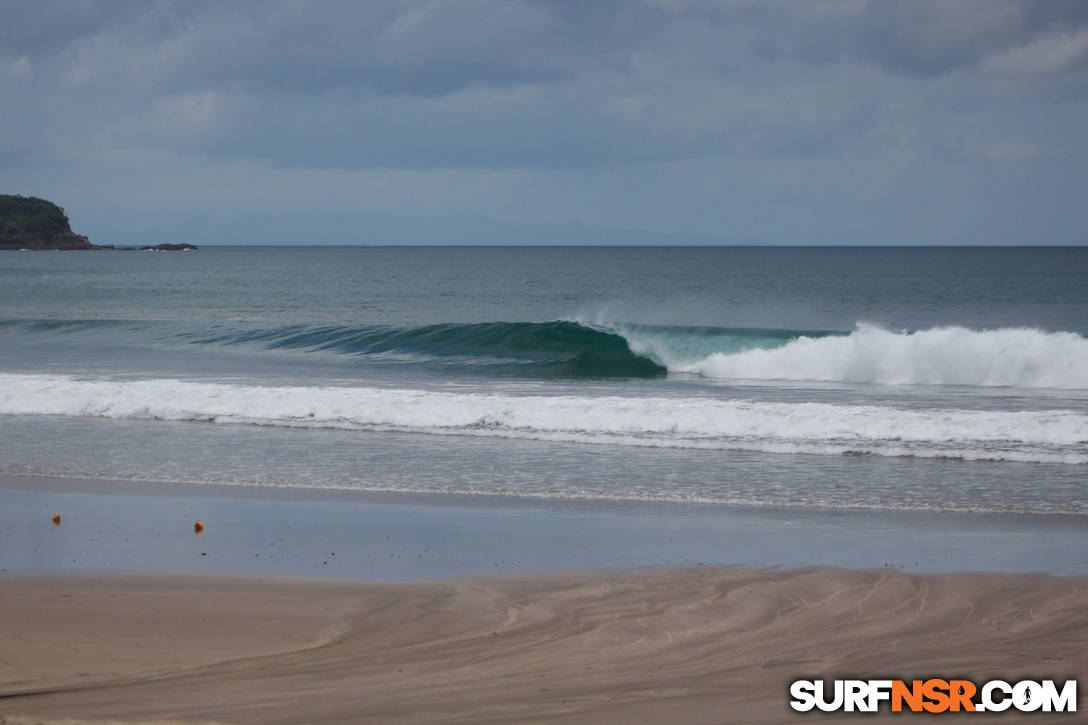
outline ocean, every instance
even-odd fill
[[[0,258],[0,475],[206,485],[321,489],[542,501],[570,500],[845,510],[984,512],[1088,517],[1088,248],[860,248],[370,247],[206,247],[194,252],[11,252]]]

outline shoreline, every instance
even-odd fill
[[[895,569],[914,573],[987,572],[1088,575],[1088,517],[1045,515],[822,509],[401,494],[184,484],[143,484],[121,481],[0,476],[0,575],[22,572],[91,572],[119,574],[136,572],[275,575],[373,580],[429,580],[491,574],[708,565],[756,568],[826,566],[859,569]],[[207,527],[200,537],[192,532],[197,519]],[[54,513],[63,517],[60,527],[50,524]]]
[[[23,575],[0,578],[0,712],[8,723],[51,722],[40,718],[253,723],[338,722],[719,722],[725,720],[765,723],[795,721],[788,704],[788,683],[796,678],[965,676],[972,679],[1076,678],[1088,669],[1088,578],[1008,574],[907,575],[899,572],[834,569],[761,570],[702,567],[620,572],[610,570],[465,578],[439,582],[377,583],[255,577]],[[1068,714],[1033,715],[1033,722],[1068,722]]]

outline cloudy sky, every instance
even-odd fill
[[[44,196],[65,206],[76,230],[101,243],[146,241],[251,242],[514,241],[852,243],[1085,243],[1088,239],[1088,2],[983,0],[758,2],[742,0],[368,0],[364,2],[0,0],[0,192]]]

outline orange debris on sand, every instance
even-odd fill
[[[52,518],[52,522],[54,526],[59,526],[61,523],[61,518],[60,514],[54,514]]]
[[[194,533],[198,535],[202,534],[204,530],[204,526],[201,521],[197,521],[194,525]]]

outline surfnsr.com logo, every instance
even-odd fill
[[[803,712],[813,711],[876,712],[886,704],[891,712],[937,713],[956,712],[1001,712],[1009,710],[1024,712],[1075,712],[1077,707],[1077,680],[1068,680],[1059,686],[1054,680],[1024,680],[1012,683],[1001,680],[992,680],[979,685],[968,680],[931,678],[926,680],[835,680],[830,682],[822,680],[797,680],[790,684],[790,705],[793,710]]]

